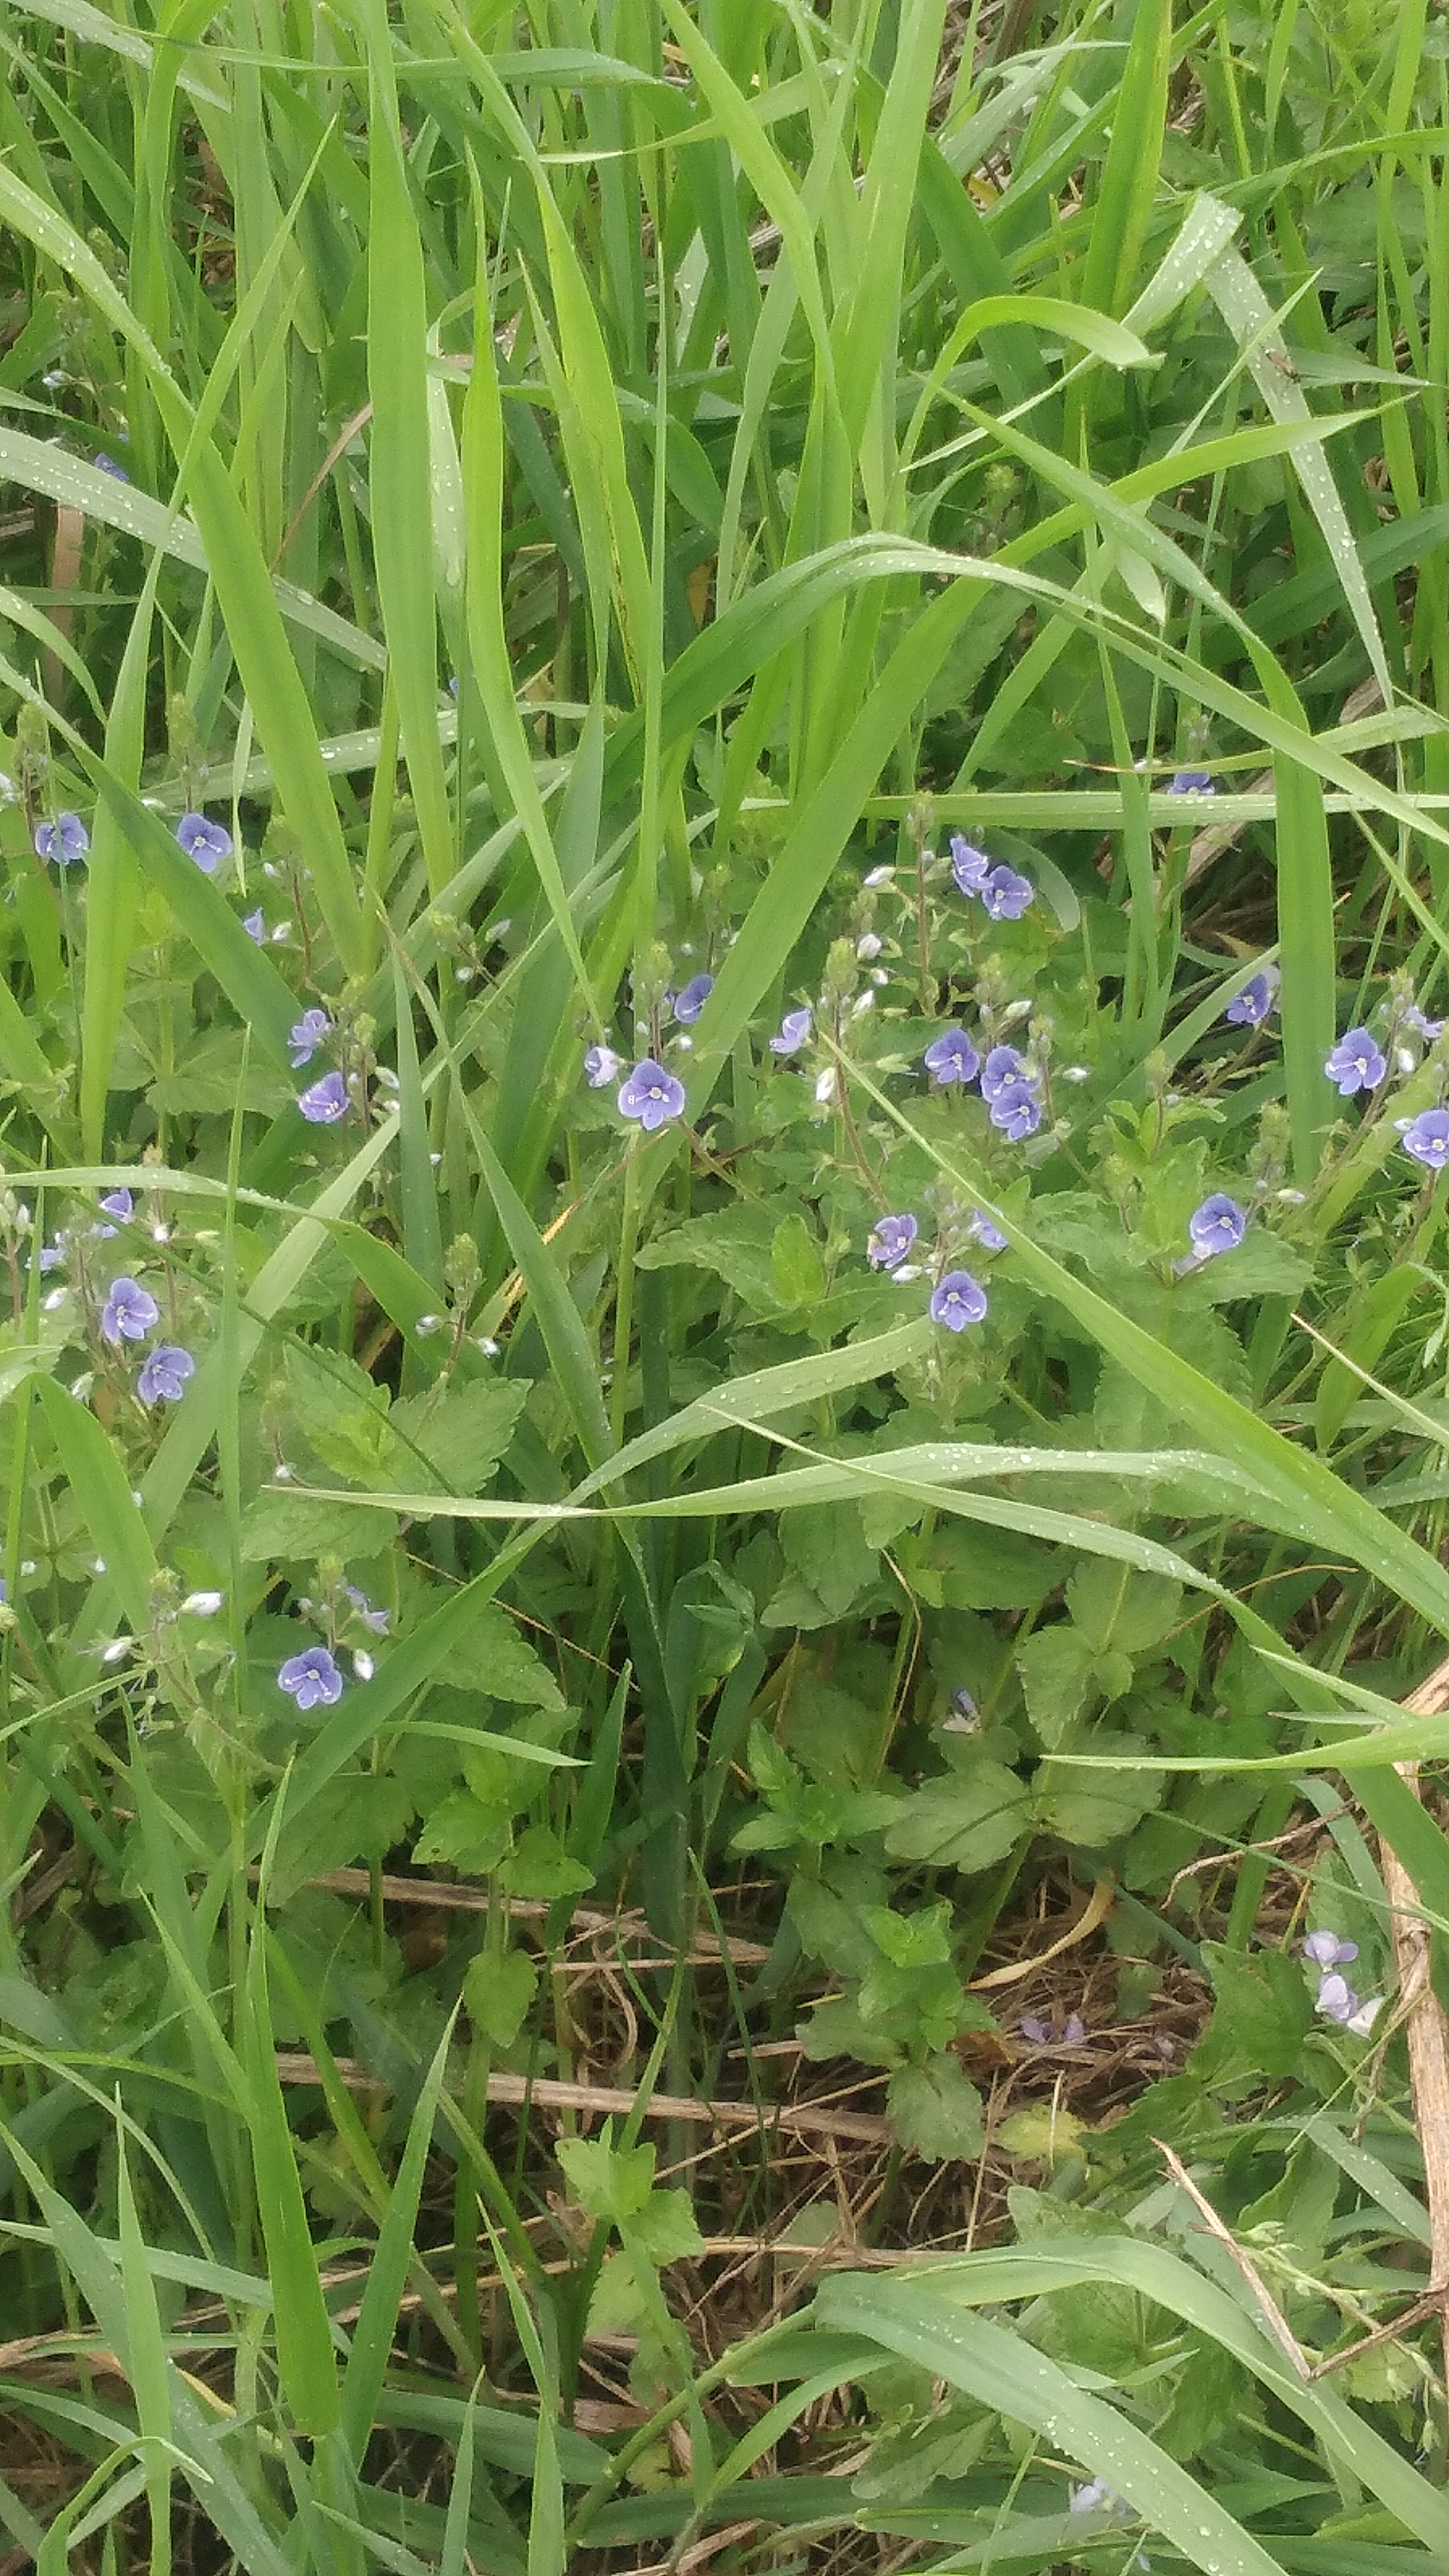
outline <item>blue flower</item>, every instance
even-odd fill
[[[1316,2009],[1327,2018],[1361,2036],[1368,2036],[1385,1999],[1381,1996],[1362,2001],[1341,1975],[1332,1971],[1321,1980],[1316,2000]]]
[[[702,972],[691,979],[676,996],[674,1002],[674,1018],[688,1027],[697,1022],[714,984],[714,979],[710,974]]]
[[[1034,901],[1034,891],[1029,880],[1003,865],[993,868],[980,889],[982,903],[990,919],[1018,920]]]
[[[294,1071],[307,1065],[325,1038],[331,1033],[333,1024],[325,1011],[316,1006],[307,1009],[289,1032],[290,1061]]]
[[[1008,1239],[984,1214],[979,1208],[971,1212],[966,1229],[969,1236],[986,1250],[997,1253],[1009,1249]]]
[[[373,1634],[384,1637],[388,1632],[391,1614],[387,1608],[374,1607],[364,1592],[354,1585],[344,1585],[344,1594],[365,1627]]]
[[[1426,1044],[1434,1044],[1444,1033],[1447,1023],[1443,1020],[1430,1020],[1425,1014],[1421,1006],[1414,1002],[1403,1011],[1401,1024],[1403,1028],[1417,1034]]]
[[[944,1087],[972,1082],[980,1069],[980,1058],[966,1033],[958,1027],[950,1027],[924,1051],[923,1061],[938,1086]]]
[[[347,1086],[341,1073],[333,1070],[298,1096],[297,1106],[303,1118],[310,1123],[323,1124],[333,1123],[346,1115],[349,1105]]]
[[[1025,1061],[1017,1050],[1008,1045],[998,1045],[989,1051],[982,1069],[981,1084],[982,1096],[990,1103],[1007,1084],[1029,1082],[1031,1078]]]
[[[53,822],[43,821],[34,826],[33,844],[36,854],[44,860],[68,866],[85,855],[90,846],[88,831],[79,816],[70,811],[62,811]]]
[[[1449,1110],[1438,1108],[1424,1111],[1402,1125],[1402,1141],[1405,1152],[1434,1172],[1441,1172],[1449,1162]]]
[[[871,1266],[892,1270],[905,1261],[919,1232],[918,1220],[913,1214],[885,1215],[878,1220],[867,1239],[866,1254]]]
[[[1303,1955],[1323,1972],[1354,1960],[1358,1955],[1358,1944],[1345,1942],[1331,1929],[1321,1929],[1309,1935],[1302,1944]]]
[[[989,1122],[1012,1142],[1019,1142],[1034,1133],[1041,1123],[1043,1113],[1040,1097],[1028,1079],[1007,1081],[998,1089],[989,1105]]]
[[[122,1222],[129,1220],[133,1216],[134,1208],[132,1194],[128,1188],[121,1187],[100,1198],[98,1204],[102,1212]]]
[[[595,1044],[588,1049],[583,1060],[584,1075],[589,1087],[597,1089],[603,1088],[616,1081],[623,1065],[623,1059],[607,1044]]]
[[[812,1012],[808,1005],[784,1014],[779,1032],[769,1039],[768,1044],[771,1051],[782,1057],[788,1057],[798,1052],[808,1039],[812,1029]]]
[[[191,1354],[180,1346],[161,1345],[151,1352],[138,1376],[136,1390],[141,1401],[148,1406],[161,1401],[176,1402],[181,1400],[187,1382],[194,1376],[196,1364]]]
[[[1267,969],[1254,976],[1226,1007],[1223,1016],[1226,1022],[1240,1026],[1257,1027],[1268,1017],[1274,1006],[1278,979],[1276,970]]]
[[[1166,792],[1174,795],[1196,794],[1211,795],[1216,793],[1215,783],[1210,774],[1201,769],[1186,768],[1176,772],[1170,782]]]
[[[971,1274],[963,1270],[953,1270],[944,1276],[932,1295],[929,1305],[931,1319],[956,1332],[981,1321],[987,1313],[988,1302],[984,1291]]]
[[[1247,1221],[1246,1213],[1229,1195],[1218,1193],[1210,1196],[1193,1212],[1188,1221],[1189,1238],[1199,1259],[1203,1260],[1233,1249],[1240,1245],[1244,1237]]]
[[[1052,2028],[1040,2016],[1028,2015],[1020,2018],[1017,2026],[1020,2034],[1029,2044],[1042,2047],[1052,2045]]]
[[[1384,1055],[1370,1031],[1361,1026],[1349,1030],[1326,1059],[1324,1071],[1337,1087],[1341,1096],[1347,1098],[1362,1090],[1373,1090],[1383,1081],[1387,1069]]]
[[[294,1698],[300,1712],[307,1712],[319,1705],[333,1705],[340,1699],[344,1685],[342,1675],[331,1652],[321,1645],[311,1645],[285,1661],[279,1669],[277,1677],[279,1687]]]
[[[683,1084],[654,1059],[646,1058],[637,1063],[618,1090],[617,1103],[620,1113],[628,1119],[637,1121],[646,1132],[652,1132],[683,1113],[686,1097]]]
[[[259,907],[243,918],[242,925],[248,936],[257,944],[266,944],[267,934],[263,908]]]
[[[131,478],[127,471],[114,459],[105,452],[98,452],[92,460],[96,468],[119,482],[130,484]]]
[[[220,824],[208,819],[204,814],[188,810],[180,819],[175,830],[175,839],[203,872],[209,875],[232,854],[233,844],[230,833]]]
[[[967,898],[980,896],[991,872],[992,864],[988,856],[958,834],[952,834],[950,842],[952,873],[958,890]]]
[[[122,1339],[141,1340],[159,1319],[159,1308],[154,1298],[132,1278],[122,1275],[111,1282],[101,1316],[101,1330],[108,1340],[118,1344]]]

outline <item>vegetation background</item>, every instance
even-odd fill
[[[1449,809],[1449,23],[1427,0],[1207,0],[401,0],[46,0],[2,12],[0,1243],[0,1750],[0,2571],[478,2572],[1200,2568],[1214,2576],[1410,2576],[1446,2565],[1449,1861],[1434,1772],[1449,1735],[1425,1680],[1449,1631],[1449,1311],[1442,1248]]]

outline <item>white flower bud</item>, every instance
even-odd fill
[[[181,1603],[182,1612],[201,1617],[214,1616],[223,1606],[224,1594],[217,1589],[191,1592]]]
[[[827,1068],[818,1076],[815,1086],[814,1097],[818,1105],[826,1105],[834,1099],[836,1090],[836,1069],[832,1066]]]
[[[870,890],[879,890],[894,883],[895,873],[894,865],[884,864],[875,867],[866,873],[862,880],[863,888]]]
[[[352,1662],[354,1673],[357,1679],[364,1682],[370,1681],[374,1674],[375,1666],[372,1656],[364,1650],[355,1650],[352,1655]]]
[[[857,940],[855,953],[858,960],[865,963],[873,962],[881,953],[883,943],[879,935],[872,931],[864,934]]]

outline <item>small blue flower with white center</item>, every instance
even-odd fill
[[[1224,1020],[1232,1026],[1259,1027],[1268,1017],[1275,1006],[1278,978],[1277,969],[1264,969],[1249,980],[1228,1004],[1223,1014]]]
[[[155,1299],[135,1279],[122,1275],[111,1282],[100,1318],[102,1334],[116,1345],[124,1339],[141,1340],[157,1323],[160,1311]]]
[[[196,1363],[191,1354],[181,1346],[160,1345],[150,1353],[137,1379],[136,1391],[140,1401],[148,1406],[161,1402],[179,1402],[183,1397],[186,1385],[195,1374]]]
[[[340,1699],[344,1685],[342,1674],[331,1652],[319,1643],[305,1648],[282,1663],[277,1675],[278,1687],[295,1699],[299,1711],[306,1713],[321,1705],[333,1705]]]
[[[1228,1194],[1216,1193],[1207,1198],[1189,1217],[1188,1230],[1194,1252],[1200,1261],[1237,1248],[1243,1241],[1247,1223],[1246,1213]]]
[[[957,1333],[983,1320],[988,1310],[988,1302],[985,1292],[971,1274],[964,1270],[954,1270],[945,1274],[934,1291],[929,1302],[930,1319]]]
[[[1043,1110],[1039,1094],[1030,1080],[1023,1078],[1004,1082],[990,1100],[988,1112],[991,1125],[1004,1134],[1011,1143],[1020,1142],[1034,1133],[1042,1122]]]
[[[992,863],[988,856],[959,834],[952,834],[950,842],[952,875],[959,891],[968,898],[980,897],[992,871]]]
[[[693,1026],[698,1020],[715,982],[712,975],[702,972],[691,979],[674,998],[674,1018],[684,1026]]]
[[[320,1125],[334,1123],[346,1115],[350,1104],[346,1083],[340,1071],[332,1071],[298,1095],[297,1106],[306,1122]]]
[[[893,1270],[906,1260],[919,1232],[918,1220],[913,1214],[885,1215],[879,1219],[868,1237],[866,1249],[867,1259],[873,1267]]]
[[[1373,1090],[1384,1080],[1387,1069],[1385,1056],[1371,1032],[1366,1027],[1358,1026],[1349,1030],[1336,1045],[1325,1062],[1325,1074],[1336,1084],[1341,1097],[1352,1097],[1361,1090]]]
[[[585,1053],[583,1064],[585,1079],[589,1087],[596,1089],[604,1088],[616,1081],[623,1068],[623,1059],[608,1045],[600,1043],[591,1046]]]
[[[768,1040],[770,1051],[783,1058],[796,1054],[804,1045],[810,1036],[812,1025],[812,1012],[808,1005],[784,1014],[779,1031]]]
[[[175,830],[175,838],[185,852],[205,874],[211,875],[225,859],[231,856],[233,848],[232,837],[225,827],[198,812],[189,811],[180,818]]]
[[[645,1132],[651,1133],[682,1114],[686,1099],[684,1085],[655,1059],[647,1057],[635,1065],[620,1088],[617,1097],[618,1110],[627,1119],[637,1122]]]
[[[70,811],[63,811],[53,820],[36,823],[33,835],[33,846],[40,859],[68,867],[86,855],[90,846],[88,831],[78,815]]]
[[[1004,865],[999,865],[991,870],[980,889],[980,898],[989,918],[996,920],[1015,920],[1021,918],[1034,901],[1034,889],[1028,879]]]
[[[970,1084],[980,1070],[980,1058],[968,1035],[959,1027],[950,1027],[924,1050],[923,1062],[938,1087]]]
[[[1410,1120],[1399,1122],[1404,1151],[1433,1173],[1442,1172],[1449,1163],[1449,1110],[1439,1108],[1426,1110]]]
[[[292,1068],[298,1070],[306,1066],[334,1027],[326,1011],[316,1006],[307,1009],[289,1031],[288,1043]]]

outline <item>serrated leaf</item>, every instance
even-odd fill
[[[477,1603],[465,1641],[452,1647],[439,1663],[435,1676],[439,1681],[515,1704],[561,1712],[565,1705],[562,1694],[543,1661],[512,1620],[492,1601]]]
[[[524,1379],[491,1379],[451,1388],[444,1393],[403,1398],[391,1407],[388,1426],[396,1436],[395,1471],[407,1479],[419,1473],[419,1453],[435,1471],[438,1491],[467,1496],[478,1495],[508,1446],[532,1384]],[[419,1490],[430,1490],[425,1476]]]
[[[818,1244],[803,1215],[796,1210],[776,1227],[771,1246],[771,1270],[776,1299],[783,1308],[817,1304],[825,1294],[826,1274]]]
[[[510,1813],[486,1805],[464,1787],[452,1791],[430,1812],[413,1854],[418,1865],[449,1865],[472,1875],[485,1876],[495,1870],[508,1850],[511,1838]]]
[[[1095,1654],[1087,1638],[1071,1623],[1035,1630],[1019,1650],[1016,1658],[1031,1722],[1041,1742],[1051,1749],[1063,1743],[1095,1695]]]
[[[903,2066],[892,2076],[887,2095],[887,2113],[901,2143],[931,2161],[979,2156],[985,2140],[981,2098],[954,2056],[944,2051],[922,2065]]]
[[[373,1558],[390,1546],[397,1534],[397,1519],[388,1513],[324,1499],[313,1501],[300,1494],[265,1492],[248,1507],[241,1520],[241,1551],[244,1562],[314,1562],[324,1554],[336,1554],[348,1562]]]
[[[885,1847],[892,1857],[977,1872],[1004,1858],[1029,1826],[1032,1800],[1026,1784],[1005,1766],[983,1755],[966,1770],[927,1783],[897,1807],[885,1830]]]
[[[1161,1802],[1165,1781],[1147,1770],[1069,1770],[1045,1760],[1037,1773],[1037,1816],[1040,1826],[1071,1844],[1096,1849],[1121,1839]],[[1122,1734],[1103,1741],[1100,1752],[1106,1757],[1119,1750],[1124,1756],[1137,1757],[1149,1750],[1139,1739]]]
[[[500,1869],[500,1880],[509,1893],[527,1898],[551,1900],[585,1892],[594,1885],[593,1872],[569,1854],[560,1840],[547,1825],[535,1824],[526,1828]]]

